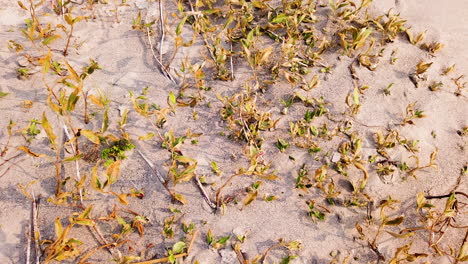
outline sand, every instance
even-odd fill
[[[316,188],[307,193],[293,188],[298,169],[304,163],[313,171],[321,165],[305,150],[293,147],[281,154],[274,145],[277,139],[288,132],[288,122],[301,118],[306,108],[299,103],[291,107],[287,116],[281,114],[282,106],[278,100],[296,91],[318,97],[322,95],[332,104],[331,112],[338,114],[346,110],[345,96],[354,89],[348,69],[351,59],[346,57],[338,60],[336,55],[326,59],[333,69],[319,87],[308,93],[291,87],[283,82],[270,88],[257,99],[261,109],[270,111],[275,119],[280,119],[276,130],[265,132],[264,157],[281,178],[275,181],[262,180],[259,198],[248,206],[243,206],[241,196],[238,204],[229,204],[225,213],[213,213],[192,181],[180,184],[175,188],[189,200],[187,205],[174,204],[137,152],[132,151],[122,165],[120,179],[112,189],[123,193],[131,188],[144,189],[144,199],[130,199],[129,206],[120,206],[147,216],[150,220],[142,239],[135,232],[127,237],[133,241],[122,247],[124,254],[137,255],[150,243],[155,245],[145,253],[145,259],[164,257],[165,251],[184,236],[178,223],[174,239],[162,236],[164,218],[174,215],[168,208],[177,208],[183,212],[176,214],[177,222],[194,223],[199,234],[188,257],[179,263],[239,263],[231,247],[236,241],[235,234],[247,233],[247,237],[241,247],[250,260],[261,254],[280,239],[301,241],[303,248],[293,253],[298,256],[290,263],[330,263],[333,254],[341,261],[350,255],[349,263],[377,263],[376,255],[359,237],[355,227],[356,221],[364,222],[367,216],[366,208],[332,206],[324,221],[311,221],[306,200],[323,200]],[[467,11],[468,2],[461,0],[445,1],[387,0],[375,2],[369,12],[378,13],[385,12],[390,8],[407,20],[413,32],[427,31],[426,40],[444,42],[445,48],[433,57],[402,38],[388,45],[378,69],[372,72],[362,67],[356,68],[361,83],[371,86],[365,94],[354,128],[363,138],[363,157],[375,154],[374,133],[389,123],[400,122],[408,104],[416,101],[417,108],[423,110],[427,117],[415,121],[416,125],[400,126],[400,133],[409,139],[419,139],[421,163],[426,164],[432,151],[437,147],[439,170],[425,169],[416,173],[417,179],[409,178],[404,182],[397,173],[393,178],[382,179],[371,167],[366,191],[376,202],[389,197],[401,201],[400,209],[391,212],[391,216],[408,215],[401,228],[419,226],[414,211],[417,194],[438,195],[450,192],[459,178],[461,168],[467,164],[466,138],[455,133],[468,124],[467,91],[462,91],[461,96],[455,96],[456,87],[451,79],[467,73],[468,59],[465,46],[468,41]],[[119,109],[131,108],[128,90],[138,94],[148,85],[150,101],[165,107],[169,92],[177,93],[178,88],[161,74],[152,57],[145,34],[131,30],[131,22],[139,8],[130,0],[129,7],[120,8],[120,24],[116,22],[110,10],[112,5],[98,5],[95,18],[77,27],[75,43],[82,44],[78,49],[72,48],[67,61],[79,69],[93,57],[103,68],[88,78],[85,87],[96,95],[98,89],[109,96],[111,120],[119,118]],[[37,196],[41,195],[38,222],[42,239],[52,239],[54,235],[54,219],[61,216],[64,224],[74,208],[58,207],[45,201],[55,193],[54,165],[45,159],[35,158],[23,154],[0,168],[0,174],[13,165],[0,179],[0,263],[25,263],[31,203],[16,186],[38,180],[31,188]],[[239,168],[248,166],[248,160],[242,155],[243,143],[234,141],[219,133],[228,131],[218,112],[222,105],[216,98],[216,93],[229,96],[240,89],[250,69],[236,60],[235,81],[210,81],[211,91],[205,93],[205,101],[195,108],[199,117],[198,121],[192,118],[193,108],[178,107],[175,115],[169,115],[165,128],[172,128],[178,136],[189,128],[195,133],[202,133],[196,146],[187,141],[182,148],[184,154],[198,161],[197,175],[204,175],[212,185],[205,188],[212,199],[216,189]],[[0,140],[3,147],[7,137],[6,125],[13,119],[19,129],[26,127],[31,119],[40,119],[43,111],[47,112],[53,127],[60,132],[60,121],[46,108],[47,93],[38,73],[26,80],[16,78],[18,56],[7,48],[6,42],[11,39],[25,41],[17,29],[28,15],[12,1],[0,0],[0,91],[10,94],[0,99]],[[447,257],[439,257],[427,248],[427,233],[417,233],[413,238],[398,240],[385,233],[379,240],[379,251],[388,259],[406,242],[413,241],[412,251],[430,254],[424,260],[433,263],[451,263]],[[93,217],[104,216],[110,213],[116,201],[114,197],[91,190],[86,204],[94,204]],[[167,171],[168,154],[157,140],[139,143],[142,151],[158,165],[161,171]],[[427,74],[428,81],[416,89],[408,76],[420,60],[434,62]],[[147,121],[130,111],[127,130],[133,139],[152,130]],[[99,244],[86,228],[78,227],[70,234],[84,242],[81,247],[83,254]],[[240,175],[226,189],[226,193],[240,193],[258,179]],[[208,248],[205,238],[210,229],[216,238],[233,235],[223,250]],[[193,56],[199,64],[205,60],[198,55],[206,52],[199,40],[194,47],[182,50],[176,58],[176,62],[186,55]],[[34,152],[51,154],[43,130],[30,147]],[[459,246],[467,228],[448,232],[443,242]],[[350,195],[349,185],[344,177],[331,170],[330,174],[345,197]],[[109,252],[101,250],[88,259],[89,263],[113,263]],[[108,240],[113,240],[109,235],[120,231],[114,221],[98,224]],[[20,153],[14,149],[25,142],[18,135],[12,139],[10,151],[2,160]],[[278,263],[287,253],[283,250],[271,251],[266,263]],[[393,159],[409,158],[408,152],[400,148],[389,152]],[[443,81],[442,91],[430,92],[427,87],[431,81]],[[224,173],[216,177],[209,166],[215,160]],[[100,126],[101,117],[97,117],[84,128],[97,130]],[[447,76],[440,76],[441,70],[456,63],[455,71]],[[74,164],[65,165],[65,177],[74,177]],[[390,52],[398,48],[397,62],[392,66],[389,62]],[[464,175],[457,191],[468,192],[468,186]],[[277,195],[278,199],[271,202],[262,201],[262,197],[269,194]],[[390,96],[385,96],[381,90],[393,82]],[[350,172],[350,179],[357,180],[362,175],[357,170]],[[93,164],[80,161],[83,171],[89,171]],[[25,99],[34,102],[31,108],[21,107]],[[163,52],[170,52],[173,46],[168,39]],[[466,226],[466,214],[457,225]],[[117,131],[115,121],[109,131]],[[332,141],[336,146],[343,138]],[[156,16],[155,6],[149,7]],[[371,213],[377,218],[378,209]],[[395,233],[399,228],[389,228]]]

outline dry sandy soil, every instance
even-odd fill
[[[210,248],[204,240],[209,229],[218,237],[247,232],[247,237],[241,248],[250,259],[264,252],[279,239],[300,241],[303,247],[292,254],[298,256],[290,263],[330,263],[334,256],[341,261],[350,255],[349,263],[377,263],[376,255],[360,237],[355,228],[356,221],[364,223],[368,215],[367,208],[332,206],[324,221],[311,221],[306,200],[316,199],[323,202],[319,192],[312,189],[307,193],[294,188],[298,169],[304,163],[313,171],[322,164],[306,151],[292,146],[282,154],[274,145],[277,139],[288,133],[289,122],[301,118],[306,108],[299,104],[292,106],[287,117],[281,114],[282,106],[279,100],[296,91],[316,97],[322,96],[331,104],[330,111],[338,115],[346,110],[345,96],[354,89],[348,70],[349,58],[338,60],[336,55],[325,59],[332,68],[332,74],[323,75],[320,87],[308,92],[291,88],[286,82],[275,85],[259,96],[258,103],[262,109],[270,111],[275,119],[280,119],[276,130],[264,132],[264,160],[270,161],[280,177],[277,181],[263,181],[258,199],[247,206],[232,203],[228,205],[225,213],[214,213],[207,205],[192,181],[175,186],[189,201],[184,206],[173,203],[162,186],[153,176],[137,152],[132,151],[122,165],[120,179],[112,189],[123,193],[131,188],[144,189],[144,199],[130,199],[129,206],[120,206],[147,216],[150,220],[142,239],[135,232],[128,236],[132,241],[120,249],[127,255],[136,255],[150,243],[156,245],[145,253],[144,259],[164,257],[165,251],[183,236],[178,223],[175,238],[165,238],[162,233],[164,219],[174,214],[168,208],[181,209],[176,215],[180,222],[194,223],[199,234],[189,255],[180,263],[239,263],[231,246],[237,241],[234,236],[221,251]],[[407,105],[415,101],[427,117],[416,120],[416,124],[398,127],[406,138],[419,140],[421,163],[426,164],[432,151],[437,147],[439,170],[427,169],[417,172],[417,177],[404,180],[399,173],[387,178],[379,177],[374,169],[369,165],[370,177],[365,190],[375,201],[370,214],[378,218],[377,202],[389,197],[401,201],[399,209],[391,212],[392,216],[407,215],[402,227],[388,229],[394,232],[419,225],[415,212],[416,195],[421,192],[430,195],[446,194],[452,190],[460,176],[460,171],[467,163],[466,136],[457,135],[457,131],[468,125],[467,92],[462,90],[460,97],[455,95],[456,87],[452,79],[468,72],[468,54],[465,47],[468,42],[467,0],[442,1],[380,0],[373,3],[370,12],[381,13],[391,8],[406,19],[414,32],[427,31],[427,40],[443,42],[446,46],[434,57],[402,38],[388,45],[378,69],[372,72],[362,67],[356,68],[361,82],[370,86],[362,100],[361,111],[356,115],[353,129],[363,137],[363,158],[376,154],[373,133],[391,123],[401,122]],[[83,44],[77,49],[73,47],[67,60],[79,69],[93,57],[103,68],[87,79],[86,88],[95,94],[98,89],[109,96],[111,119],[116,120],[122,107],[132,108],[128,91],[139,94],[145,86],[150,87],[148,97],[153,102],[164,107],[170,91],[177,93],[177,88],[160,73],[153,60],[145,34],[131,30],[131,22],[138,9],[131,0],[129,6],[120,9],[120,23],[116,22],[107,5],[96,6],[97,18],[82,24],[76,29],[74,44]],[[46,201],[55,191],[54,166],[47,160],[23,154],[0,168],[0,263],[25,263],[32,203],[19,190],[17,185],[39,180],[29,188],[41,198],[38,221],[42,239],[54,239],[54,218],[62,217],[64,225],[69,215],[75,211],[72,207],[56,206]],[[215,94],[230,95],[240,90],[250,68],[241,62],[235,61],[235,81],[209,81],[212,90],[205,93],[205,100],[194,109],[178,107],[175,115],[169,115],[165,129],[172,128],[177,135],[182,135],[189,128],[195,133],[202,133],[197,146],[186,142],[182,148],[185,155],[198,160],[197,175],[204,175],[212,185],[206,187],[209,196],[214,197],[215,190],[236,170],[249,164],[242,154],[243,144],[220,135],[228,129],[218,113],[222,105],[216,98]],[[13,120],[19,128],[27,127],[31,119],[40,119],[43,111],[49,111],[46,102],[47,94],[39,73],[26,80],[19,80],[16,75],[18,56],[7,48],[7,40],[25,41],[18,30],[28,14],[17,7],[16,1],[0,0],[0,92],[10,93],[0,99],[0,141],[3,147],[6,141],[8,121]],[[413,240],[412,251],[429,254],[418,263],[452,263],[448,257],[439,257],[427,247],[427,233],[421,232],[410,238],[396,239],[385,233],[379,240],[379,250],[389,261],[397,248]],[[116,202],[114,197],[91,191],[85,203],[94,205],[93,217],[108,215]],[[157,139],[140,144],[139,148],[159,166],[162,171],[166,171],[167,151],[161,148]],[[434,62],[427,73],[428,81],[417,89],[408,76],[420,60]],[[152,130],[145,119],[130,111],[127,129],[133,139]],[[85,227],[77,227],[70,235],[86,242],[81,246],[82,254],[99,244]],[[452,245],[457,251],[467,229],[460,228],[449,231],[441,244]],[[226,193],[241,192],[255,181],[251,176],[239,176],[227,187]],[[195,46],[181,51],[175,64],[186,54],[201,62],[206,51],[199,40]],[[43,130],[29,146],[33,151],[52,155]],[[343,196],[350,195],[350,188],[346,178],[331,170],[330,174]],[[101,249],[87,261],[94,263],[112,263],[112,255]],[[99,227],[107,238],[121,229],[113,222],[100,222]],[[10,151],[2,160],[17,154],[15,148],[25,143],[21,136],[12,138]],[[283,250],[273,250],[266,263],[279,263],[287,253]],[[410,153],[402,148],[389,151],[392,158],[409,160]],[[433,92],[426,88],[431,81],[442,81],[444,85],[441,91]],[[210,168],[210,161],[216,161],[224,173],[216,177]],[[99,129],[101,117],[96,117],[84,128]],[[447,76],[440,76],[441,70],[456,63],[455,71]],[[66,165],[64,177],[74,177],[74,165]],[[60,132],[60,121],[48,112],[53,127]],[[464,175],[457,191],[468,192],[468,185]],[[394,65],[389,64],[390,52],[396,49],[398,59]],[[264,194],[275,194],[279,199],[269,202],[261,199]],[[81,170],[88,173],[92,165],[80,160]],[[385,96],[381,90],[393,82],[390,96]],[[359,171],[353,171],[349,176],[353,181],[361,177]],[[34,102],[31,108],[21,107],[25,99]],[[467,226],[466,213],[457,224]],[[171,50],[169,37],[163,50]],[[197,111],[199,120],[192,119],[193,111]],[[110,129],[116,131],[115,121]],[[344,138],[333,142],[339,144]]]

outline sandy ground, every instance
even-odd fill
[[[401,202],[400,209],[391,214],[408,214],[404,227],[417,226],[414,214],[416,193],[423,192],[430,195],[445,194],[453,188],[460,174],[460,170],[467,162],[466,138],[459,137],[455,132],[468,124],[467,91],[457,98],[452,78],[465,74],[468,67],[468,54],[465,47],[468,40],[467,16],[468,2],[463,0],[444,1],[384,0],[374,4],[370,12],[383,12],[391,8],[407,20],[415,33],[427,30],[427,39],[444,43],[445,47],[435,58],[404,40],[399,40],[389,45],[385,52],[385,58],[389,57],[392,50],[398,48],[398,62],[391,66],[386,58],[374,73],[362,68],[357,69],[362,83],[371,86],[363,99],[363,106],[356,120],[371,127],[355,125],[355,129],[364,139],[363,147],[364,157],[375,154],[372,134],[389,123],[400,121],[407,105],[415,101],[428,117],[416,121],[416,125],[401,127],[400,131],[406,138],[419,140],[421,162],[425,165],[431,152],[437,147],[439,170],[426,169],[417,173],[418,178],[402,181],[397,175],[391,179],[381,179],[372,169],[366,192],[377,201],[391,196]],[[205,241],[206,232],[210,229],[216,237],[242,232],[249,232],[241,249],[251,258],[262,253],[280,238],[301,241],[302,247],[293,263],[329,263],[332,258],[329,254],[337,250],[339,260],[351,255],[350,263],[376,263],[375,254],[360,240],[354,226],[356,221],[366,219],[366,209],[335,206],[325,220],[314,223],[307,214],[306,199],[319,199],[319,192],[301,193],[293,188],[297,170],[305,162],[312,170],[320,166],[306,151],[291,147],[284,153],[279,152],[273,144],[282,133],[287,133],[288,123],[301,117],[306,107],[296,105],[290,108],[288,116],[282,116],[279,99],[293,92],[288,84],[279,84],[269,89],[258,101],[263,109],[269,109],[275,118],[280,118],[277,131],[265,132],[265,160],[272,161],[272,166],[280,177],[277,181],[264,181],[259,196],[269,193],[279,196],[278,201],[266,202],[259,199],[246,207],[230,204],[225,214],[213,213],[203,200],[196,186],[191,182],[175,187],[188,199],[188,205],[182,206],[172,204],[161,184],[151,176],[148,168],[135,151],[123,163],[121,178],[113,189],[124,192],[130,188],[144,189],[145,197],[141,200],[131,199],[127,208],[148,216],[150,220],[143,239],[132,233],[134,252],[125,251],[135,255],[151,242],[156,246],[145,253],[149,257],[164,257],[164,249],[171,246],[181,238],[182,232],[177,229],[175,238],[165,239],[161,233],[164,218],[172,215],[168,208],[178,208],[184,213],[176,215],[185,223],[194,223],[200,234],[184,263],[238,263],[230,246],[218,251],[209,248]],[[131,108],[128,91],[140,93],[145,86],[150,86],[148,96],[159,105],[165,105],[169,91],[177,92],[177,88],[163,77],[154,64],[143,34],[130,30],[130,23],[136,11],[133,4],[128,8],[121,8],[121,23],[116,23],[110,12],[98,11],[97,19],[77,28],[77,43],[85,42],[76,52],[74,48],[68,60],[79,68],[92,57],[103,67],[87,80],[87,89],[94,91],[99,89],[111,98],[111,116],[118,117],[118,109],[124,106]],[[26,252],[26,235],[30,219],[30,203],[19,191],[16,185],[41,180],[31,188],[43,197],[39,210],[39,223],[42,238],[53,238],[53,220],[57,217],[66,217],[73,212],[72,208],[58,207],[44,201],[54,193],[54,170],[52,164],[44,160],[22,155],[0,180],[0,263],[24,263]],[[214,91],[205,93],[206,102],[196,108],[200,118],[194,121],[191,108],[178,108],[175,116],[169,116],[167,126],[180,135],[189,127],[194,133],[203,133],[197,145],[184,144],[183,153],[198,160],[197,175],[204,175],[216,184],[207,191],[214,197],[214,191],[226,178],[248,162],[242,155],[242,145],[219,134],[227,130],[219,115],[221,105],[214,94],[230,95],[240,87],[248,68],[236,61],[236,79],[232,82],[211,82]],[[17,56],[8,50],[6,42],[11,39],[21,39],[18,29],[26,15],[12,1],[0,0],[0,91],[11,93],[0,100],[0,141],[4,144],[8,122],[13,119],[19,128],[26,127],[31,119],[38,118],[47,107],[45,103],[47,93],[38,74],[27,80],[16,79]],[[333,71],[319,88],[310,93],[317,97],[322,95],[333,104],[331,112],[338,114],[346,110],[345,97],[354,88],[348,72],[349,58],[338,61],[336,57],[329,60],[333,66]],[[419,60],[434,62],[428,73],[428,81],[441,81],[445,84],[442,91],[430,92],[425,85],[416,89],[407,76]],[[94,204],[93,216],[107,215],[115,203],[114,197],[92,193],[87,203]],[[143,149],[159,166],[168,160],[167,152],[161,149],[157,141],[141,144]],[[131,112],[127,128],[133,137],[141,136],[150,130],[146,121]],[[406,242],[384,235],[378,247],[387,258]],[[86,228],[77,228],[72,235],[87,243],[82,246],[83,252],[98,245]],[[256,180],[242,175],[227,188],[227,193],[242,190]],[[412,238],[414,251],[427,251],[426,235],[418,234]],[[31,147],[34,152],[47,152],[47,140],[43,131]],[[101,250],[89,260],[93,263],[111,263],[111,255]],[[447,234],[450,241],[459,246],[464,233],[463,229]],[[342,192],[349,194],[345,181],[338,174],[331,172]],[[223,171],[222,177],[214,176],[210,169],[210,161],[216,161]],[[268,263],[278,263],[286,252],[280,250],[272,252]],[[431,255],[423,260],[435,263],[451,263],[446,259]],[[117,225],[100,224],[104,233],[118,232]],[[440,77],[442,69],[456,63],[455,73]],[[182,51],[193,56],[203,51],[199,46]],[[408,153],[401,149],[390,153],[393,157],[409,157]],[[391,96],[384,96],[381,90],[393,82]],[[34,103],[31,109],[21,108],[21,102],[29,100]],[[87,128],[96,130],[100,125],[100,120],[93,120]],[[73,166],[66,166],[66,176],[74,177]],[[465,178],[458,191],[468,191]],[[21,139],[12,142],[11,150],[22,143]],[[83,170],[88,170],[92,165],[82,162]],[[50,118],[54,126],[58,129],[59,121]],[[212,102],[211,109],[206,106],[207,102]],[[432,130],[438,135],[434,138],[431,134]],[[294,162],[287,156],[295,156]],[[351,177],[359,178],[358,172]]]

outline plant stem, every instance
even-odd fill
[[[72,23],[71,26],[70,33],[69,33],[67,41],[66,46],[63,52],[63,55],[66,56],[68,55],[68,52],[69,44],[73,33],[74,27]]]

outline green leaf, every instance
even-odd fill
[[[383,223],[383,225],[390,226],[396,226],[400,225],[403,221],[404,220],[404,216],[400,216],[392,219],[385,219]]]
[[[8,95],[9,95],[9,93],[1,92],[0,90],[0,98],[2,98]]]
[[[107,106],[103,114],[103,121],[101,131],[103,133],[105,133],[109,126],[109,118],[108,113],[109,109]]]
[[[209,229],[206,236],[206,241],[208,245],[211,245],[213,243],[214,239],[211,229]]]
[[[277,148],[282,152],[283,152],[289,147],[289,143],[283,139],[278,139],[275,145],[276,145]]]
[[[279,263],[282,264],[289,264],[291,260],[297,257],[298,256],[288,256],[284,258],[283,258],[281,262]]]
[[[176,99],[175,94],[171,91],[169,95],[169,99],[172,104],[175,105],[176,103]]]
[[[289,16],[283,13],[281,14],[280,14],[271,20],[270,22],[274,24],[283,23],[287,21],[288,17]]]
[[[359,105],[360,101],[359,103],[359,91],[357,87],[355,87],[353,93],[353,101],[355,105]]]
[[[78,160],[81,159],[83,155],[82,154],[78,154],[80,155],[76,155],[71,157],[66,158],[62,161],[67,162]]]
[[[216,173],[216,175],[220,176],[222,172],[221,171],[218,166],[218,164],[214,161],[213,161],[210,163],[212,171],[215,173]]]
[[[226,237],[222,237],[217,240],[216,243],[224,245],[231,237],[232,236],[224,236]]]
[[[182,253],[183,251],[186,247],[186,243],[181,241],[180,241],[176,243],[175,243],[172,248],[173,253],[176,254]]]
[[[185,16],[178,24],[176,28],[175,32],[177,36],[181,36],[180,35],[182,31],[182,28],[184,25],[187,19],[187,16]]]
[[[45,45],[45,46],[50,44],[61,37],[60,35],[54,35],[50,36],[46,38],[43,39],[42,44]]]

